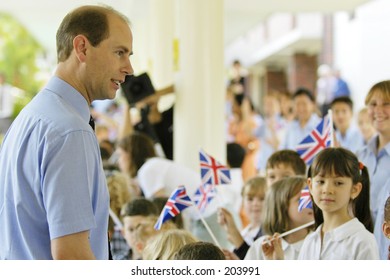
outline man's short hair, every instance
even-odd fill
[[[75,9],[67,14],[64,18],[57,31],[56,37],[57,51],[57,58],[58,62],[62,62],[68,59],[73,49],[73,40],[76,36],[81,34],[85,36],[94,47],[98,46],[101,42],[109,37],[109,26],[108,15],[116,15],[129,24],[129,20],[122,14],[108,6],[101,6],[87,5]]]

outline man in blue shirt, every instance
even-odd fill
[[[95,100],[113,98],[126,76],[134,73],[128,56],[132,53],[132,34],[126,18],[111,8],[96,6],[83,6],[69,13],[64,19],[57,32],[57,44],[58,66],[54,76],[48,83],[22,111],[12,125],[4,139],[0,152],[0,259],[108,259],[108,243],[107,236],[109,201],[108,192],[97,140],[93,130],[88,123],[90,119],[89,105]]]

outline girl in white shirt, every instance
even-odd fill
[[[372,233],[373,224],[370,212],[369,195],[369,177],[367,168],[362,164],[352,152],[343,148],[327,148],[319,153],[316,157],[308,172],[308,183],[313,202],[316,231],[309,235],[305,240],[299,255],[299,259],[312,259],[317,260],[321,259],[334,260],[370,259],[371,260],[379,258],[377,243]]]
[[[306,178],[298,176],[294,176],[279,180],[272,184],[266,195],[265,202],[265,206],[263,220],[263,230],[269,236],[263,236],[256,240],[249,249],[245,257],[246,260],[279,259],[284,257],[286,259],[297,259],[301,247],[304,239],[310,231],[307,227],[281,238],[274,240],[271,236],[278,232],[282,233],[313,221],[313,213],[312,209],[305,208],[300,213],[298,210],[299,199],[301,195],[301,191],[306,185]],[[265,240],[269,240],[269,243]]]

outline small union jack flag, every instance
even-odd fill
[[[313,207],[308,186],[304,186],[306,187],[301,190],[301,196],[299,200],[298,206],[298,210],[300,213],[303,209],[307,208],[312,209]]]
[[[189,196],[187,195],[186,190],[184,186],[179,186],[178,188],[174,190],[169,198],[166,203],[161,213],[159,218],[156,223],[154,227],[157,230],[161,229],[162,224],[168,220],[176,216],[183,210],[188,207],[193,205],[193,204]]]
[[[203,212],[209,203],[216,195],[217,194],[215,186],[208,184],[204,186],[202,184],[197,190],[194,195],[193,199],[195,204],[201,212]]]
[[[201,174],[202,184],[204,185],[211,184],[209,185],[230,184],[231,182],[230,172],[229,168],[223,165],[214,159],[214,158],[207,154],[202,150],[200,150],[200,162]]]
[[[300,156],[305,162],[308,165],[310,165],[318,152],[326,148],[331,146],[332,128],[330,118],[328,113],[321,121],[314,130],[313,129],[307,137],[306,137],[297,145],[296,150]]]

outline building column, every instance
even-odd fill
[[[184,1],[176,1],[176,23],[179,49],[178,54],[178,70],[175,75],[176,97],[174,120],[174,160],[197,170],[199,169],[199,148],[203,148],[207,152],[223,163],[226,163],[226,148],[224,114],[225,102],[224,67],[223,58],[224,54],[223,35],[224,31],[223,26],[224,17],[223,0],[188,0]]]
[[[288,67],[288,90],[293,93],[300,87],[304,87],[310,90],[314,93],[315,92],[317,77],[317,55],[309,55],[302,53],[295,53],[290,59]]]
[[[151,0],[150,5],[150,44],[149,67],[150,75],[154,85],[158,89],[171,85],[174,81],[173,68],[173,44],[175,28],[174,25],[175,23],[174,18],[175,4],[174,0]]]

